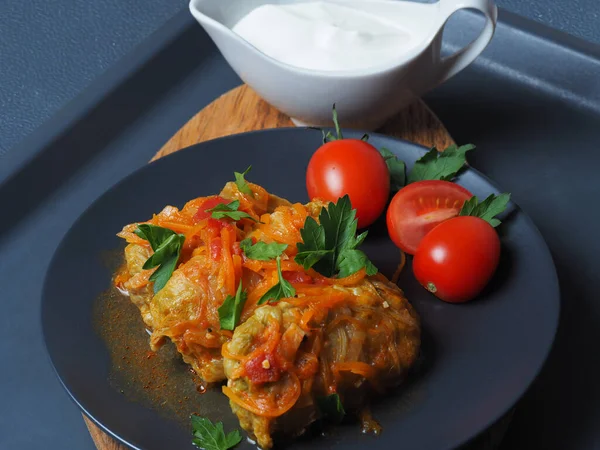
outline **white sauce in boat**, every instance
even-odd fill
[[[410,47],[411,38],[408,32],[386,18],[377,2],[370,4],[368,13],[345,5],[321,1],[306,3],[282,4],[265,4],[253,10],[236,23],[232,30],[259,50],[278,61],[300,68],[325,71],[345,71],[366,69],[392,62]]]

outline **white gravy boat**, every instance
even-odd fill
[[[296,3],[291,0],[190,0],[190,11],[210,36],[235,72],[266,101],[292,118],[296,125],[330,126],[332,122],[331,109],[335,102],[343,126],[371,130],[377,128],[419,96],[447,80],[468,66],[485,48],[492,38],[497,22],[497,9],[491,0],[440,0],[436,3],[428,4],[397,0],[327,0],[367,11],[376,2],[378,9],[385,11],[386,17],[397,21],[411,36],[413,44],[392,63],[366,70],[340,71],[320,71],[303,69],[277,61],[257,49],[231,30],[238,21],[256,7],[267,3],[272,4]],[[453,13],[466,8],[478,10],[485,16],[486,22],[480,35],[470,44],[453,55],[442,58],[440,52],[444,26]]]

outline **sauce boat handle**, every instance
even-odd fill
[[[438,62],[437,75],[437,84],[440,84],[457,74],[473,62],[475,58],[480,55],[492,39],[496,27],[498,11],[496,6],[492,0],[440,0],[440,5],[443,21],[439,33],[441,34],[447,22],[454,13],[462,9],[474,9],[480,11],[484,16],[486,21],[483,29],[479,36],[467,46],[452,55],[442,59]]]

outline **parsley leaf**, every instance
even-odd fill
[[[295,258],[295,261],[302,265],[306,269],[310,268],[318,262],[324,257],[333,253],[334,249],[326,249],[325,234],[325,229],[313,218],[309,216],[306,218],[304,226],[300,231],[304,243],[298,243],[298,253]]]
[[[454,144],[447,148],[442,152],[438,152],[436,148],[434,147],[416,162],[408,176],[408,183],[424,180],[438,180],[451,181],[466,163],[466,152],[473,150],[475,146],[471,144],[464,145],[459,147]]]
[[[397,191],[406,185],[406,166],[404,162],[398,159],[396,155],[392,152],[386,148],[381,148],[379,151],[383,157],[387,165],[390,176],[390,187],[392,192]]]
[[[193,437],[192,443],[199,448],[206,450],[227,450],[235,446],[241,442],[242,437],[239,431],[235,430],[227,434],[224,433],[222,421],[214,424],[208,419],[194,414],[191,418]]]
[[[235,180],[235,182],[237,186],[239,191],[245,194],[249,195],[253,195],[253,193],[251,189],[247,183],[245,179],[245,175],[247,175],[251,170],[252,166],[249,166],[244,172],[240,173],[238,172],[234,172]]]
[[[327,396],[317,398],[317,404],[323,416],[335,423],[340,423],[343,419],[346,413],[339,396],[336,392]]]
[[[343,139],[343,135],[339,124],[338,118],[338,114],[336,109],[336,105],[334,102],[332,109],[332,117],[334,124],[337,136],[337,140],[341,140]]]
[[[339,265],[339,277],[342,278],[346,277],[356,272],[365,267],[367,275],[374,275],[379,271],[368,258],[366,254],[360,250],[354,249],[350,250],[346,250],[341,253]]]
[[[158,266],[158,269],[150,276],[149,280],[154,282],[153,290],[155,294],[161,290],[166,284],[172,275],[177,266],[183,244],[185,239],[184,235],[176,233],[169,229],[150,224],[138,224],[135,234],[141,238],[149,242],[154,253],[147,259],[143,266],[143,269],[150,269]]]
[[[278,272],[279,282],[271,288],[262,296],[258,302],[259,305],[266,303],[273,303],[283,298],[290,298],[295,296],[296,292],[292,285],[286,280],[283,277],[281,269],[281,259],[278,255],[276,259],[277,263],[277,268]]]
[[[221,329],[233,331],[239,322],[242,311],[247,298],[247,293],[242,290],[242,284],[240,280],[235,296],[228,295],[221,306],[218,309]]]
[[[480,203],[477,197],[475,196],[465,202],[459,213],[459,216],[476,216],[488,222],[494,227],[496,227],[501,224],[501,221],[494,217],[503,212],[506,208],[510,199],[510,194],[504,193],[497,196],[492,194]]]
[[[235,222],[243,218],[247,218],[257,222],[259,221],[247,213],[242,211],[238,211],[240,203],[238,199],[227,204],[221,203],[210,209],[207,209],[206,212],[211,212],[211,217],[215,219],[232,218]]]
[[[332,109],[332,117],[336,133],[335,136],[331,131],[327,131],[327,134],[323,129],[316,127],[308,127],[314,129],[321,131],[322,135],[322,140],[323,144],[325,144],[332,141],[339,140],[343,139],[343,135],[339,124],[337,111],[336,109],[336,105],[334,102]],[[361,140],[368,140],[368,135],[365,134]]]
[[[313,267],[318,272],[328,277],[332,277],[338,273],[340,277],[348,276],[364,267],[370,275],[374,274],[378,271],[362,251],[357,250],[367,236],[367,231],[356,237],[357,224],[356,211],[352,208],[349,196],[347,195],[339,199],[337,203],[332,203],[322,209],[319,216],[319,223],[311,217],[307,218],[303,227],[300,231],[303,242],[297,243],[298,253],[294,259],[306,269]]]
[[[249,259],[267,261],[275,258],[283,253],[287,249],[287,244],[282,244],[274,242],[272,243],[267,243],[260,241],[255,244],[252,244],[252,238],[246,238],[240,242],[240,247]]]

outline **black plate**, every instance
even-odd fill
[[[423,363],[405,386],[374,406],[373,413],[385,429],[380,437],[361,436],[356,425],[344,425],[328,436],[301,440],[285,445],[290,448],[396,448],[437,450],[457,447],[488,427],[514,404],[525,391],[540,369],[552,345],[559,316],[559,291],[554,265],[546,245],[531,220],[513,204],[512,208],[500,230],[503,251],[500,268],[490,286],[478,300],[464,305],[450,305],[437,300],[418,285],[409,270],[404,271],[399,283],[423,319]],[[306,201],[305,170],[311,154],[319,146],[321,135],[318,131],[302,129],[279,129],[231,136],[197,145],[143,167],[104,194],[77,220],[58,248],[48,271],[43,292],[42,319],[47,348],[57,373],[68,392],[85,413],[111,434],[132,447],[145,449],[192,448],[188,432],[175,421],[164,417],[160,412],[128,400],[109,384],[110,360],[106,345],[94,330],[92,315],[94,301],[110,284],[111,274],[101,257],[102,252],[123,246],[115,234],[125,224],[145,219],[168,203],[180,206],[193,197],[217,193],[235,170],[240,171],[252,163],[253,169],[250,179],[264,186],[268,191],[295,201]],[[399,254],[385,233],[385,224],[381,221],[373,226],[365,246],[367,252],[381,271],[389,276],[397,265]],[[410,165],[426,151],[421,146],[372,134],[370,142],[379,147],[386,146]],[[460,176],[459,183],[477,195],[483,196],[499,190],[476,170],[469,169]],[[226,429],[237,427],[237,420],[228,411],[224,395],[215,409],[213,419],[224,420]]]

